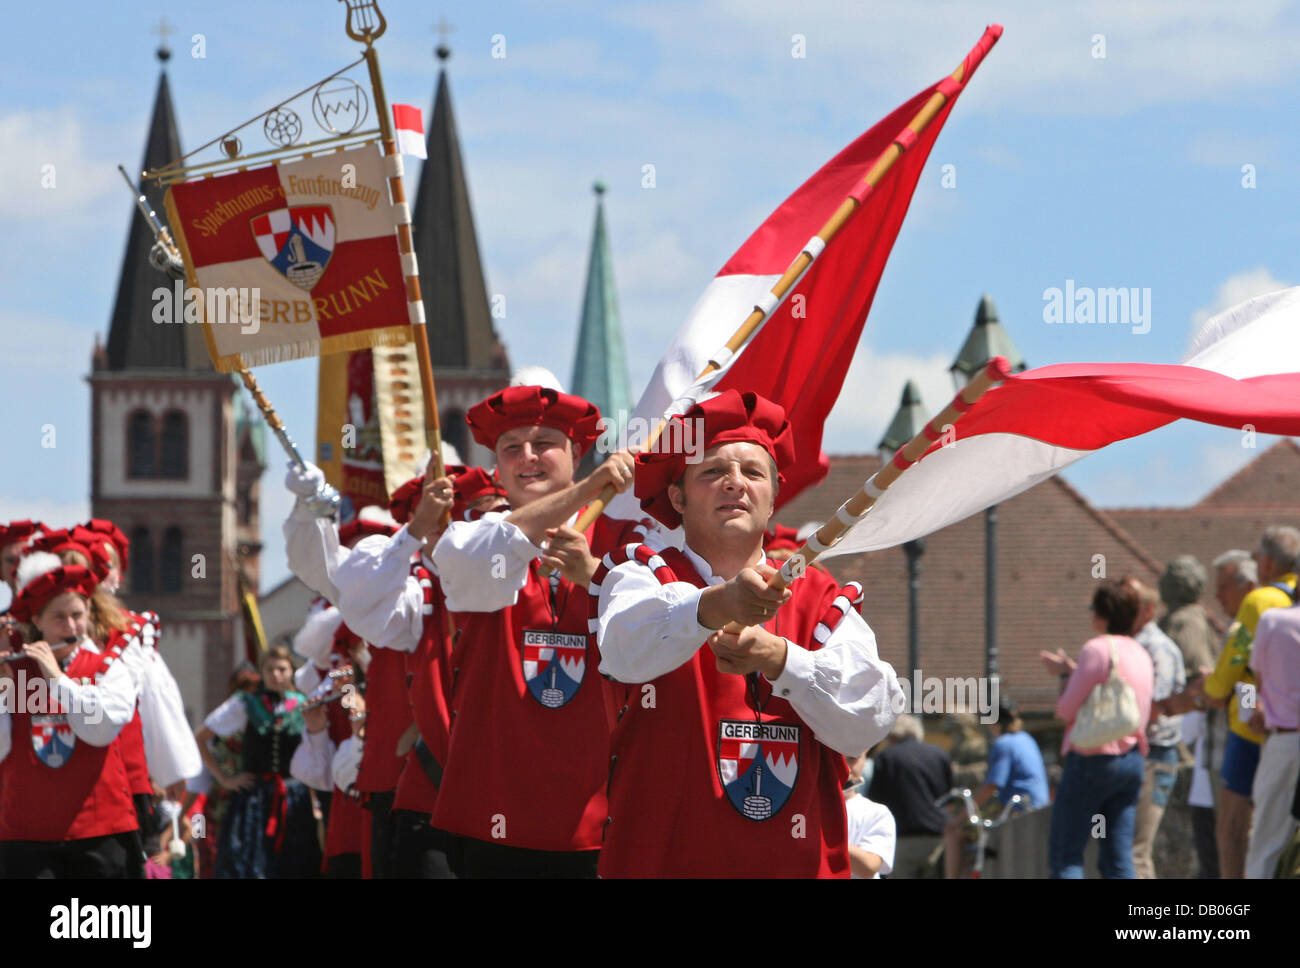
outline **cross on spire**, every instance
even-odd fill
[[[444,61],[449,58],[451,52],[447,42],[447,36],[455,29],[447,21],[444,15],[433,28],[439,35],[439,43],[435,50],[436,55],[438,59]]]
[[[171,33],[175,32],[175,28],[167,23],[165,16],[161,16],[157,26],[151,28],[151,32],[158,34],[160,38],[160,43],[157,53],[159,60],[165,62],[169,59],[171,52],[167,44],[167,35]]]

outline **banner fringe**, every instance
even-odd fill
[[[380,347],[406,345],[410,340],[411,329],[407,324],[325,337],[292,341],[234,354],[227,354],[214,359],[214,367],[221,373],[235,372],[241,364],[249,368],[296,360]]]

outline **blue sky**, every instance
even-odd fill
[[[442,14],[452,23],[450,77],[489,292],[507,297],[500,329],[514,365],[541,364],[569,380],[593,213],[592,180],[607,181],[607,215],[634,393],[644,385],[667,339],[717,269],[764,216],[828,157],[912,94],[950,71],[991,21],[1006,28],[939,138],[896,246],[827,437],[832,453],[874,451],[907,377],[917,379],[928,408],[938,410],[952,390],[946,372],[986,290],[1030,365],[1089,360],[1178,361],[1196,321],[1247,296],[1300,283],[1300,139],[1292,60],[1300,44],[1300,9],[1284,2],[916,2],[888,7],[819,2],[465,4],[441,9],[411,0],[385,0],[389,29],[379,46],[389,98],[430,108],[436,77],[433,25]],[[0,486],[0,517],[83,518],[88,508],[89,398],[85,380],[95,336],[105,337],[132,206],[113,167],[138,165],[158,74],[153,27],[163,11],[174,28],[169,78],[187,151],[355,58],[336,0],[104,3],[56,1],[7,10],[0,109],[0,284],[0,383],[5,389],[11,469]],[[1182,423],[1093,455],[1065,476],[1099,506],[1190,504],[1254,455],[1236,431]],[[1074,285],[1150,289],[1150,332],[1124,325],[1056,326],[1044,322],[1044,289]],[[314,429],[315,363],[264,366],[257,374],[298,439],[308,441]],[[264,486],[265,586],[286,575],[277,530],[284,513],[283,462],[276,452]],[[42,165],[56,165],[56,188],[40,187]],[[45,424],[56,427],[56,447],[40,446]],[[645,164],[655,165],[655,188],[641,186]],[[956,186],[943,187],[943,165],[955,165]],[[1253,166],[1255,188],[1243,187],[1244,166]],[[200,33],[205,57],[191,56]],[[801,34],[805,57],[791,56]]]

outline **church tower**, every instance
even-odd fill
[[[426,315],[428,337],[443,439],[455,446],[464,460],[471,465],[494,466],[494,456],[473,442],[464,419],[467,409],[510,382],[510,363],[495,330],[482,268],[445,66],[451,50],[443,43],[435,49],[441,66],[427,141],[427,158],[422,167],[414,209],[412,227]]]
[[[258,569],[258,479],[265,464],[262,426],[238,399],[235,379],[212,369],[199,326],[182,323],[181,306],[172,306],[174,281],[151,266],[148,258],[154,239],[142,214],[134,209],[106,346],[96,345],[90,374],[92,423],[91,502],[93,516],[113,520],[130,539],[130,559],[120,594],[131,609],[158,611],[163,625],[162,651],[180,686],[192,722],[226,698],[226,684],[242,642],[237,594],[239,567],[255,585]],[[181,148],[165,66],[170,53],[164,45],[157,53],[162,65],[141,169],[150,170],[180,158]],[[148,203],[157,212],[163,212],[163,191],[151,181],[144,186]],[[167,303],[176,322],[155,322],[155,309]]]

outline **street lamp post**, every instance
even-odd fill
[[[981,298],[976,314],[974,325],[950,370],[956,388],[959,392],[989,360],[996,356],[1006,357],[1012,373],[1023,372],[1028,366],[1000,322],[993,299],[986,293]],[[997,636],[997,583],[996,579],[998,506],[994,505],[985,510],[985,643],[986,676],[992,685],[999,677],[999,652]]]
[[[928,415],[922,403],[919,391],[913,381],[907,380],[899,407],[879,445],[882,466],[890,461],[895,453],[922,430],[928,422]],[[908,675],[919,668],[919,593],[921,562],[925,547],[923,539],[913,539],[903,545],[907,557],[909,614],[908,637]]]

